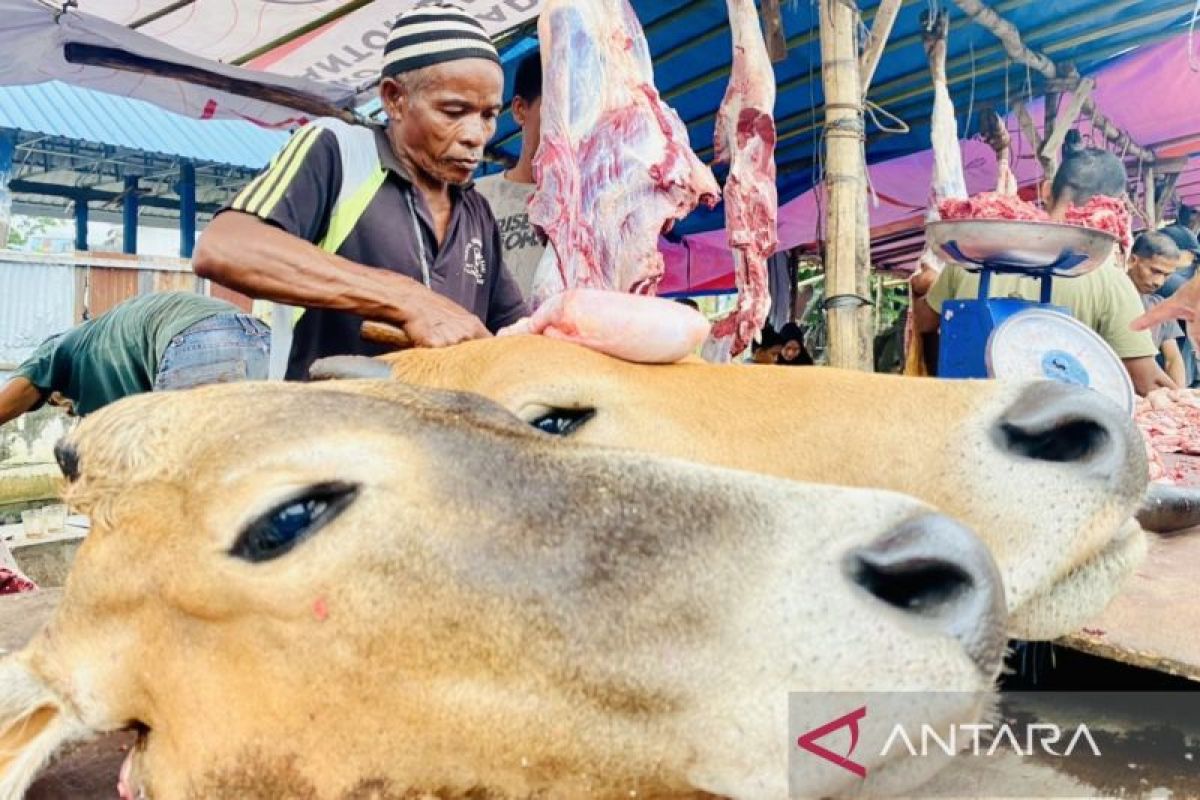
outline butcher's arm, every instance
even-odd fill
[[[1148,330],[1157,325],[1175,320],[1193,322],[1200,318],[1200,273],[1177,290],[1171,297],[1153,306],[1140,316],[1133,320],[1131,326],[1132,330]],[[1194,343],[1200,340],[1200,325],[1188,325],[1188,334]]]
[[[1182,353],[1176,340],[1168,339],[1163,344],[1161,350],[1164,361],[1164,370],[1170,378],[1178,387],[1186,386],[1186,368]]]
[[[406,277],[389,271],[367,267],[330,253],[255,216],[237,211],[226,211],[215,218],[202,235],[192,261],[195,274],[255,298],[305,307],[334,309],[402,326],[417,345],[440,346],[489,335],[482,322],[463,308]]]
[[[932,309],[925,297],[917,297],[913,303],[913,320],[915,329],[918,333],[927,334],[938,330],[940,323],[940,315]]]
[[[1124,364],[1133,382],[1135,391],[1138,395],[1143,396],[1158,388],[1178,388],[1176,382],[1161,369],[1153,357],[1123,359]]]
[[[18,376],[7,381],[0,389],[0,426],[20,416],[36,406],[41,399],[41,393],[27,378]]]

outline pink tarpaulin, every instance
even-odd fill
[[[1097,81],[1093,96],[1100,111],[1144,146],[1153,147],[1162,158],[1200,153],[1200,74],[1189,67],[1187,35],[1181,35],[1110,63],[1092,76]],[[919,227],[928,201],[933,158],[931,150],[872,165],[868,170],[875,200],[870,207],[870,226],[877,233],[905,222]],[[734,289],[733,268],[724,229],[685,237],[684,245],[673,245],[664,251],[668,271],[661,291]],[[787,249],[819,241],[824,223],[823,187],[818,187],[781,206],[778,220],[780,248]],[[961,141],[968,190],[972,193],[994,189],[996,182],[996,161],[991,148],[979,140]],[[1037,180],[1042,173],[1031,147],[1021,134],[1014,114],[1005,122],[1012,136],[1013,170],[1022,186]],[[1190,167],[1179,180],[1179,198],[1191,203],[1200,200],[1200,175]],[[1032,118],[1041,121],[1043,104],[1040,99],[1027,105]],[[1092,135],[1085,120],[1078,127],[1086,140]],[[1062,99],[1064,108],[1070,99],[1069,94]]]

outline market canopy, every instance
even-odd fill
[[[240,80],[238,65],[273,76],[277,88],[312,94],[332,104],[360,101],[371,94],[389,21],[415,2],[406,0],[81,0],[56,20],[39,0],[0,0],[0,11],[43,14],[22,27],[39,31],[50,25],[126,47],[141,40],[141,51],[160,56],[172,50],[209,63],[220,61],[215,75]],[[633,4],[646,29],[661,93],[687,122],[693,145],[703,159],[711,159],[714,118],[728,81],[731,50],[724,0],[634,0]],[[1020,30],[1025,43],[1059,63],[1073,63],[1084,75],[1116,55],[1178,33],[1191,17],[1192,0],[1061,0],[1051,3],[1000,0],[992,8]],[[779,187],[784,202],[810,189],[818,175],[823,100],[815,3],[784,2],[781,9],[789,56],[778,65]],[[901,127],[880,112],[874,116],[889,129],[908,128],[903,134],[868,125],[867,160],[882,161],[927,149],[932,90],[920,37],[920,15],[938,3],[908,2],[902,8],[867,99],[904,123]],[[1043,93],[1044,77],[1010,61],[997,39],[948,3],[952,23],[948,59],[949,83],[966,138],[974,126],[972,111],[989,105],[1006,112],[1013,99]],[[534,23],[541,0],[463,1],[497,39],[510,74],[518,58],[535,46]],[[143,96],[154,77],[108,69],[106,75],[84,84]],[[513,157],[519,150],[519,132],[508,114],[502,119],[494,146],[499,155]],[[682,234],[723,226],[720,210],[696,214],[678,228]],[[863,20],[869,25],[878,3],[863,3]],[[12,84],[14,67],[11,57],[0,80]],[[111,25],[95,27],[83,15],[95,15]],[[163,103],[160,91],[145,99]],[[257,118],[260,114],[238,111],[241,117]],[[199,101],[200,114],[213,104]]]
[[[233,116],[275,125],[293,124],[327,106],[352,107],[370,97],[388,23],[415,0],[78,0],[78,8],[59,13],[38,0],[0,0],[0,10],[21,26],[5,25],[0,40],[12,56],[0,70],[0,83],[23,83],[54,77],[95,88],[141,97],[193,116]],[[1072,64],[1082,75],[1093,74],[1110,60],[1184,32],[1193,12],[1193,0],[1057,0],[1053,3],[1000,0],[990,8],[1019,29],[1024,43],[1061,65]],[[711,160],[714,117],[729,79],[731,48],[724,0],[632,0],[649,39],[659,90],[687,123],[693,145],[703,159]],[[789,54],[776,65],[779,185],[782,202],[803,198],[819,182],[823,109],[816,3],[784,2],[781,14]],[[937,1],[904,3],[871,86],[866,149],[869,164],[885,162],[928,150],[932,87],[920,38],[921,12],[940,7]],[[1014,101],[1044,94],[1046,77],[1011,60],[995,36],[947,3],[951,24],[948,64],[949,82],[964,140],[977,130],[977,111],[989,105],[1006,115]],[[533,21],[541,5],[537,0],[462,0],[496,37],[510,77],[520,57],[537,46]],[[721,208],[693,213],[675,232],[684,236],[723,227]],[[506,113],[493,144],[495,156],[512,158],[519,152],[519,131]],[[282,113],[268,100],[289,97],[288,92],[308,98],[305,112]],[[186,85],[187,71],[146,70],[157,63],[202,70],[206,83]],[[86,65],[63,53],[73,39],[88,44]],[[879,3],[863,3],[863,21],[869,26]],[[1161,107],[1172,100],[1157,93]],[[49,55],[37,50],[49,43]]]

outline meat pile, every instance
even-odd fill
[[[1200,392],[1186,389],[1164,389],[1156,389],[1144,398],[1138,398],[1135,420],[1145,439],[1152,481],[1173,482],[1173,478],[1163,461],[1162,454],[1177,453],[1200,456]]]
[[[0,595],[7,595],[35,591],[38,587],[34,583],[18,573],[10,569],[4,567],[0,567]]]
[[[1107,232],[1117,238],[1123,252],[1128,253],[1132,246],[1132,219],[1124,201],[1106,196],[1097,196],[1082,207],[1072,206],[1068,208],[1065,219],[1065,223]]]
[[[1049,215],[1038,206],[1011,195],[999,192],[984,192],[965,199],[951,198],[944,199],[937,205],[942,220],[979,219],[997,219],[1027,221],[1050,221]],[[1123,200],[1097,195],[1082,207],[1070,206],[1066,212],[1064,223],[1107,232],[1116,238],[1126,253],[1132,245],[1131,218]]]
[[[717,349],[739,355],[759,332],[770,311],[767,262],[778,246],[776,221],[778,206],[775,157],[776,131],[773,116],[776,88],[771,64],[753,0],[727,0],[733,41],[732,76],[716,120],[715,145],[716,163],[730,162],[730,172],[724,188],[726,230],[735,261],[735,275],[738,294],[737,308],[716,323],[711,336],[715,340],[729,340]]]
[[[982,192],[968,198],[946,198],[939,202],[938,209],[941,219],[946,220],[979,219],[997,219],[1027,221],[1049,221],[1049,215],[1040,208],[1013,195],[998,192]]]
[[[589,287],[653,295],[665,269],[658,247],[659,235],[675,221],[687,216],[701,201],[714,207],[721,191],[712,173],[691,150],[687,130],[678,115],[661,100],[655,86],[647,41],[628,0],[548,0],[538,22],[544,77],[541,113],[541,143],[533,166],[538,187],[530,202],[530,221],[546,234],[550,243],[535,276],[532,300],[534,307],[564,289]]]

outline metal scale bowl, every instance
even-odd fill
[[[1068,309],[1051,304],[1053,278],[1074,279],[1100,268],[1111,255],[1117,240],[1106,232],[1062,223],[982,219],[929,222],[925,235],[935,251],[971,272],[980,272],[980,287],[976,299],[945,301],[942,310],[939,376],[949,378],[1050,379],[1097,389],[1133,414],[1135,398],[1133,385],[1119,357],[1099,335],[1069,315]],[[1040,303],[1018,298],[993,298],[989,296],[992,274],[1017,274],[1040,280]]]

